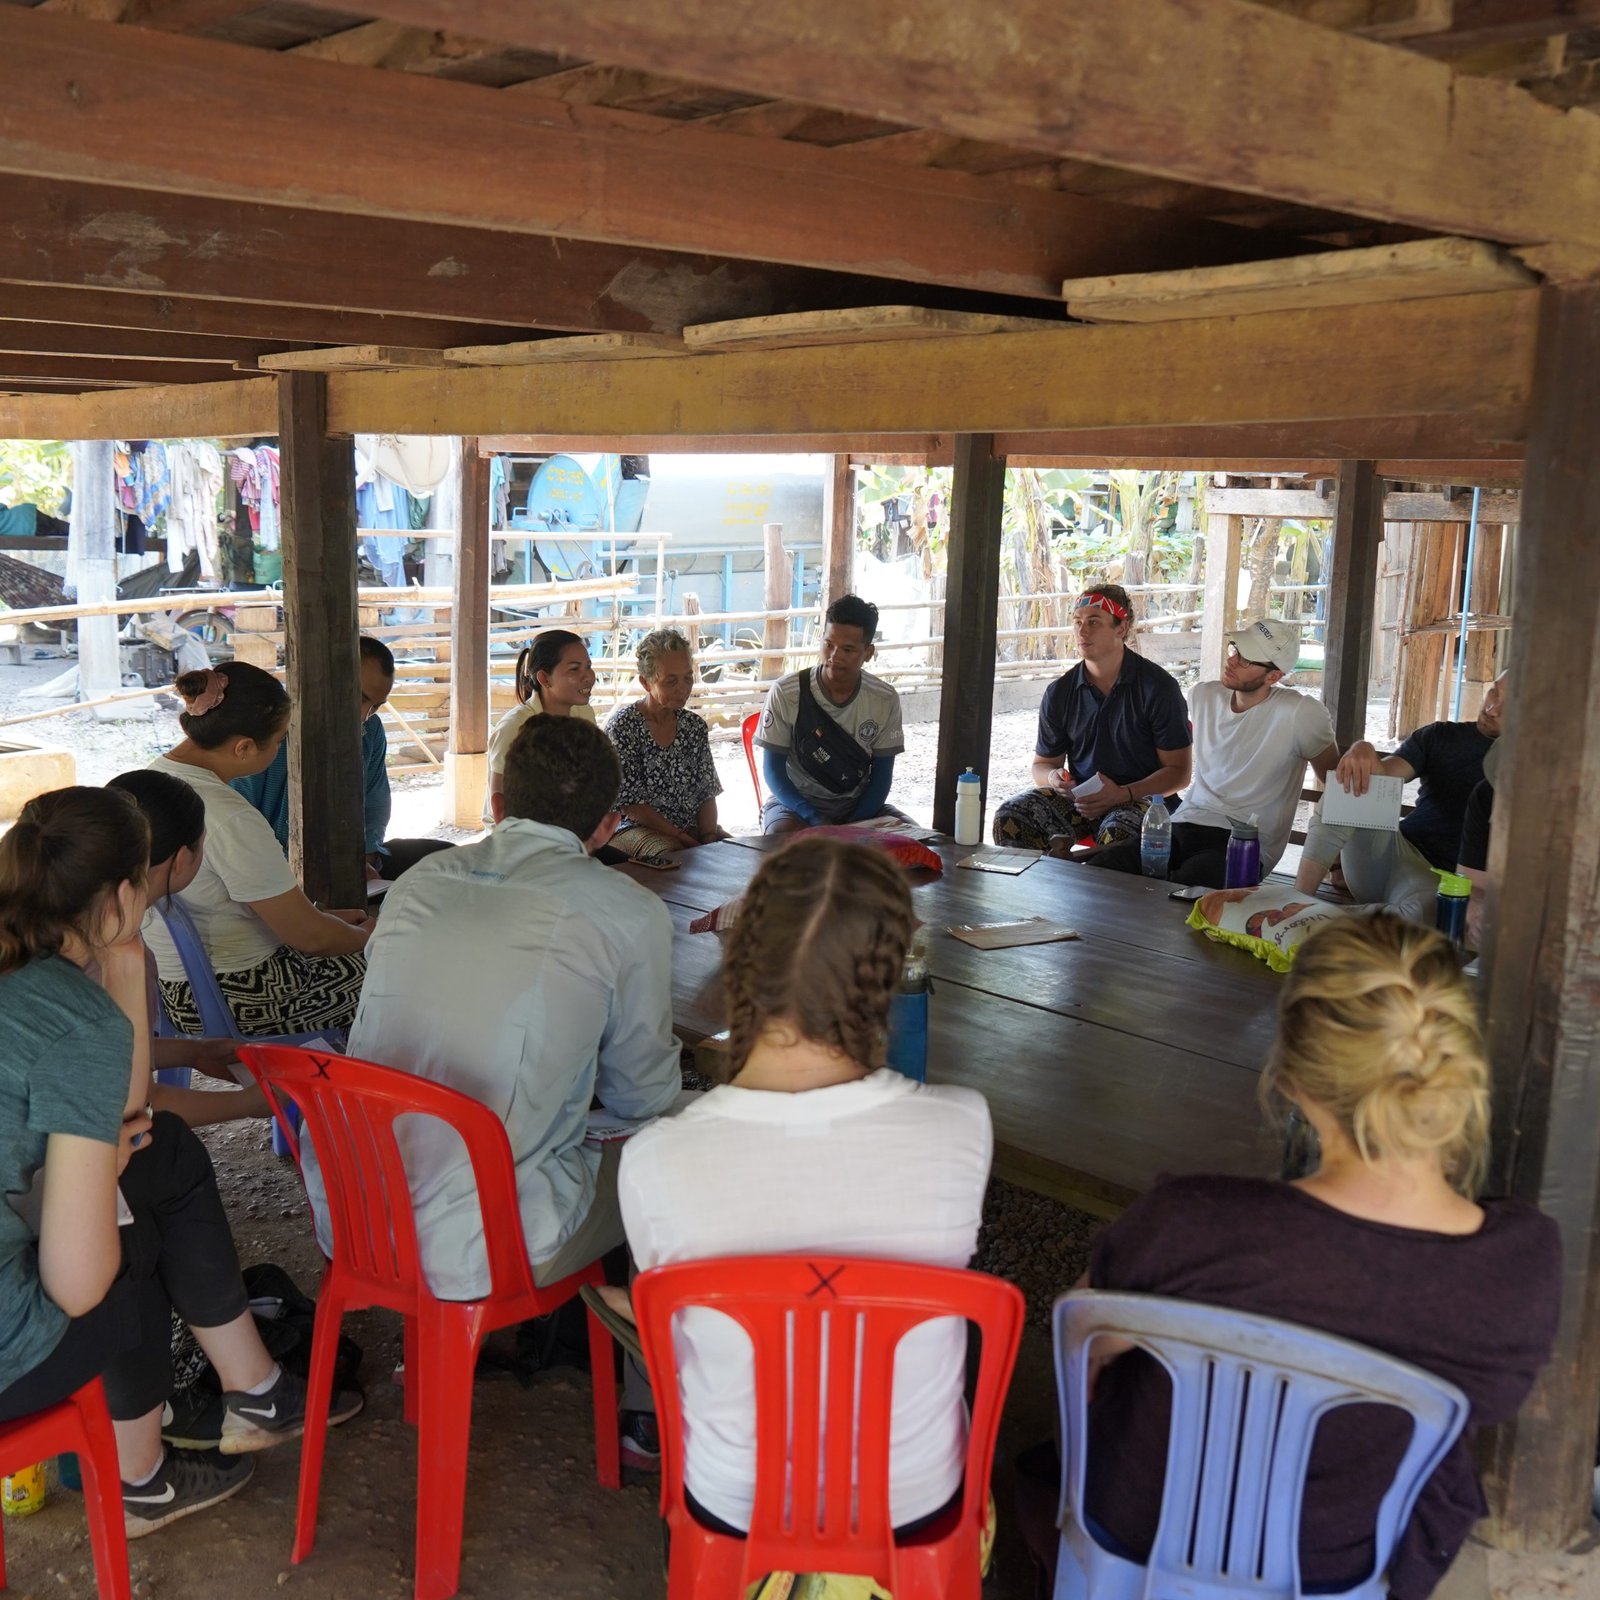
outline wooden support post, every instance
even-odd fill
[[[1242,517],[1228,514],[1209,514],[1207,518],[1204,589],[1202,607],[1200,679],[1208,682],[1221,676],[1226,656],[1226,634],[1235,627],[1242,540]]]
[[[445,762],[446,788],[445,820],[459,827],[480,827],[488,780],[489,695],[490,459],[480,454],[476,438],[463,440],[456,519],[457,532],[451,617],[450,736]]]
[[[953,834],[957,778],[970,766],[982,776],[985,811],[987,806],[994,689],[1005,461],[994,456],[992,434],[965,434],[956,437],[947,566],[942,679],[933,824],[939,831]]]
[[[353,462],[350,442],[326,433],[326,378],[318,373],[285,373],[278,378],[286,679],[292,707],[289,735],[289,859],[308,896],[324,905],[351,908],[365,906],[364,842]]]
[[[1328,598],[1323,696],[1333,721],[1336,741],[1342,750],[1365,735],[1372,658],[1373,626],[1379,551],[1383,535],[1382,484],[1373,461],[1345,461],[1339,466]]]
[[[788,647],[790,623],[786,615],[773,616],[791,609],[791,564],[782,542],[783,526],[778,523],[765,523],[763,527],[764,549],[764,608],[769,614],[764,624],[762,674],[763,680],[775,680],[784,673],[784,657]]]
[[[116,599],[115,541],[116,527],[113,460],[114,444],[108,440],[81,440],[73,443],[72,507],[69,526],[69,569],[74,579],[80,604]],[[99,700],[122,689],[119,638],[120,618],[108,616],[84,618],[77,625],[79,699]],[[102,706],[94,713],[100,721],[119,715],[115,706]]]
[[[1594,796],[1600,783],[1600,468],[1592,444],[1600,429],[1600,389],[1592,380],[1600,355],[1600,289],[1544,290],[1526,462],[1524,514],[1516,550],[1510,694],[1496,796],[1489,873],[1501,886],[1486,952],[1488,1043],[1494,1074],[1494,1145],[1488,1193],[1515,1195],[1538,1205],[1559,1224],[1563,1248],[1562,1314],[1555,1351],[1518,1418],[1494,1432],[1482,1454],[1494,1542],[1516,1549],[1559,1550],[1589,1532],[1595,1419],[1600,1410],[1600,1045],[1600,830],[1594,826]]]
[[[822,592],[823,610],[841,596],[852,591],[855,542],[854,481],[848,454],[836,454],[831,458],[829,471],[824,480],[824,501],[823,520],[825,547]]]

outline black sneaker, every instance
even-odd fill
[[[657,1419],[653,1412],[625,1411],[621,1415],[621,1460],[623,1466],[642,1472],[658,1472],[660,1467],[660,1443]]]
[[[307,1399],[306,1382],[280,1366],[279,1378],[265,1394],[255,1395],[242,1391],[228,1391],[222,1397],[225,1406],[219,1448],[225,1457],[267,1449],[300,1436],[304,1430]],[[331,1398],[328,1417],[330,1425],[339,1425],[362,1411],[365,1398],[358,1392],[339,1390]]]
[[[127,1539],[141,1538],[172,1522],[212,1506],[236,1494],[248,1482],[254,1471],[254,1461],[226,1459],[215,1451],[167,1449],[161,1468],[149,1482],[138,1486],[121,1484]]]
[[[221,1442],[225,1406],[222,1394],[196,1385],[175,1392],[164,1405],[161,1432],[163,1442],[170,1447],[200,1450],[216,1450]]]

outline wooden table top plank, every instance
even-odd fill
[[[1185,908],[1167,902],[1161,885],[1046,860],[1016,879],[964,870],[921,881],[913,891],[919,914],[938,930],[930,940],[929,1081],[967,1085],[985,1093],[995,1126],[997,1173],[1090,1210],[1113,1214],[1165,1172],[1271,1173],[1278,1148],[1258,1105],[1258,1075],[1271,1044],[1280,980],[1263,965],[1184,927]],[[673,923],[674,1025],[689,1039],[704,1038],[726,1027],[720,980],[723,936],[688,933],[691,920],[741,893],[770,842],[750,846],[726,842],[682,853],[677,872],[620,868],[665,902]],[[1003,951],[978,951],[942,931],[952,922],[1001,920],[1043,914],[1081,929],[1082,940]]]

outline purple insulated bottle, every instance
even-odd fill
[[[1226,853],[1225,874],[1225,888],[1252,888],[1259,885],[1261,876],[1259,836],[1255,817],[1246,822],[1229,817],[1231,831]]]

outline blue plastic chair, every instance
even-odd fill
[[[1410,1443],[1378,1511],[1375,1571],[1345,1594],[1360,1600],[1384,1600],[1384,1571],[1419,1494],[1468,1420],[1469,1402],[1459,1389],[1426,1371],[1344,1339],[1278,1320],[1165,1297],[1088,1290],[1068,1293],[1054,1303],[1054,1337],[1064,1462],[1056,1600],[1222,1600],[1231,1594],[1251,1600],[1295,1600],[1300,1594],[1298,1523],[1316,1425],[1329,1412],[1348,1403],[1382,1403],[1410,1413],[1414,1422]],[[1166,1478],[1158,1527],[1147,1565],[1120,1557],[1097,1543],[1084,1524],[1089,1348],[1097,1336],[1129,1341],[1159,1360],[1171,1377],[1173,1398]]]
[[[247,1035],[242,1032],[220,988],[210,957],[186,908],[175,897],[167,896],[156,905],[179,957],[201,1018],[202,1035],[207,1038],[230,1038],[264,1044],[303,1045],[313,1041],[343,1045],[343,1039],[331,1039],[328,1033],[313,1032],[282,1035]],[[291,1156],[298,1162],[298,1110],[288,1106],[283,1108],[289,1121],[274,1117],[272,1140],[274,1154]],[[186,1087],[191,1083],[192,1068],[159,1069],[155,1075],[160,1082]],[[159,1037],[185,1037],[172,1022],[163,1004],[156,1028]]]

